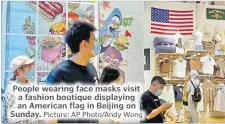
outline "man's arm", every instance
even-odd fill
[[[161,106],[153,110],[152,111],[152,112],[145,117],[148,119],[148,120],[153,118],[159,114],[163,111],[164,111],[163,107]]]
[[[152,118],[153,118],[162,112],[168,110],[170,107],[171,109],[172,103],[166,103],[157,108],[153,110],[152,111],[152,112],[145,117],[148,119],[148,120]]]

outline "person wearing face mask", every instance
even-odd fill
[[[9,80],[7,87],[3,96],[4,97],[8,107],[7,108],[4,112],[10,111],[10,109],[14,109],[16,108],[16,104],[15,102],[17,99],[16,95],[12,90],[13,85],[29,85],[30,83],[30,82],[27,78],[28,73],[32,70],[34,63],[35,60],[33,59],[28,58],[27,56],[21,55],[22,56],[18,56],[13,59],[10,64],[10,69],[14,74],[14,76],[10,79]],[[23,119],[9,119],[7,115],[6,119],[7,123],[18,123],[27,122],[32,123],[32,121]],[[3,114],[6,115],[8,114]],[[5,107],[4,109],[6,109]]]
[[[90,58],[95,57],[101,50],[100,44],[97,42],[94,33],[96,29],[94,26],[86,22],[80,21],[75,21],[71,28],[70,29],[65,35],[65,41],[70,49],[72,53],[72,57],[68,60],[66,60],[58,64],[50,73],[47,78],[47,84],[56,84],[63,83],[72,85],[78,83],[78,82],[83,84],[84,85],[95,85],[97,77],[95,77],[96,71],[96,69],[89,62]],[[90,123],[97,122],[97,120],[93,120],[73,119],[65,119],[61,120],[60,118],[57,122],[58,123]],[[52,120],[48,120],[49,123],[56,123],[56,121],[57,120],[53,119]]]
[[[31,72],[32,68],[33,70],[34,61],[36,60],[28,58],[27,56],[21,55],[22,56],[18,56],[13,59],[10,64],[10,68],[11,70],[14,74],[14,76],[9,80],[11,81],[15,81],[16,83],[23,84],[29,84],[30,82],[27,78],[28,73]]]
[[[195,87],[196,87],[200,86],[201,82],[200,81],[197,77],[198,73],[196,70],[191,70],[190,73],[190,78],[192,78],[188,81],[187,85],[188,99],[188,106],[191,118],[191,121],[189,122],[193,123],[197,123],[199,122],[199,118],[196,111],[197,111],[197,108],[198,102],[193,101],[192,96],[193,94],[194,96]]]
[[[159,96],[161,95],[163,90],[166,83],[164,79],[163,78],[159,76],[156,76],[152,79],[150,88],[142,94],[141,99],[141,111],[142,109],[145,113],[146,111],[146,115],[145,119],[141,120],[141,123],[164,123],[164,116],[165,115],[161,114],[170,108],[171,108],[172,104],[170,103],[165,103],[162,105],[161,106],[160,101],[158,97]]]
[[[68,60],[66,60],[58,64],[50,73],[47,79],[47,83],[50,84],[56,84],[62,82],[72,84],[76,84],[74,83],[80,82],[84,84],[95,84],[95,78],[92,72],[97,70],[94,68],[89,68],[86,66],[90,65],[89,60],[91,58],[95,56],[99,53],[101,49],[100,45],[96,40],[94,33],[96,29],[94,26],[86,22],[79,21],[75,21],[70,30],[66,33],[65,37],[65,41],[71,50],[72,53],[72,57]]]

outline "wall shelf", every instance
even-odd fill
[[[203,56],[207,53],[212,54],[214,52],[210,50],[189,50],[191,51],[186,51],[187,56],[191,55],[191,54],[195,53],[200,56]]]
[[[175,59],[179,56],[185,57],[186,55],[187,54],[173,53],[158,53],[160,54],[156,54],[156,59],[159,60],[165,58],[165,57],[169,59]]]

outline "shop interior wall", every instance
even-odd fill
[[[126,30],[131,35],[126,37],[128,40],[129,44],[127,49],[123,51],[121,50],[120,52],[124,61],[121,64],[119,68],[125,72],[126,80],[129,82],[133,81],[144,82],[144,71],[143,63],[144,65],[143,48],[144,42],[143,37],[144,39],[143,28],[144,26],[142,22],[143,20],[144,2],[139,1],[125,2],[109,2],[109,6],[104,6],[101,0],[98,6],[97,14],[100,19],[97,19],[99,22],[99,29],[105,26],[101,24],[100,20],[105,21],[109,18],[110,14],[115,14],[115,9],[117,9],[121,12],[122,18],[120,18],[124,20],[126,19],[133,18],[131,25],[124,25],[120,26],[118,31],[120,36],[124,36],[128,34],[126,34]],[[16,56],[21,55],[25,55],[27,54],[25,50],[29,45],[25,36],[19,35],[7,36],[4,34],[8,33],[19,34],[23,34],[21,28],[23,27],[24,21],[27,16],[31,16],[31,20],[36,24],[38,20],[39,23],[38,28],[38,34],[44,35],[49,33],[50,26],[57,22],[61,22],[61,15],[59,15],[55,22],[48,22],[38,15],[38,19],[36,18],[36,12],[34,11],[25,4],[24,1],[14,2],[14,1],[9,4],[5,1],[4,4],[4,13],[5,17],[7,17],[6,13],[9,15],[10,21],[7,22],[6,18],[2,19],[5,21],[2,21],[3,25],[6,25],[6,22],[11,25],[12,23],[11,30],[6,32],[6,26],[2,29],[2,35],[4,35],[4,38],[2,38],[4,51],[3,53],[5,53],[2,57],[3,61],[4,59],[3,66],[4,70],[2,76],[6,78],[2,80],[2,86],[5,87],[8,79],[13,76],[9,69],[9,62]],[[38,69],[42,71],[48,71],[48,72],[52,69]],[[84,7],[82,9],[89,5],[85,4],[81,4],[80,7]],[[125,41],[122,37],[121,42]],[[17,8],[19,5],[21,9]],[[18,19],[11,19],[13,18],[20,18]],[[64,7],[64,13],[66,10]],[[115,41],[118,39],[114,39]],[[15,43],[13,42],[18,41]],[[41,65],[43,64],[38,64]]]
[[[197,17],[199,21],[203,12],[203,13],[203,16],[201,22],[199,23],[199,28],[200,28],[200,30],[202,32],[204,31],[204,28],[206,25],[210,25],[211,26],[214,27],[212,31],[212,34],[214,34],[215,33],[215,30],[214,29],[217,25],[219,25],[223,27],[223,29],[225,29],[225,20],[211,20],[211,19],[208,19],[206,18],[206,12],[203,13],[205,7],[205,4],[204,5],[202,4],[198,6],[198,8],[197,8],[197,14],[198,15]],[[219,6],[219,5],[208,5],[207,8],[215,8],[215,9],[225,9],[225,6]]]
[[[150,48],[151,52],[150,53],[150,70],[148,71],[144,71],[145,87],[145,89],[148,89],[151,83],[151,80],[154,75],[155,77],[155,49],[153,45],[153,41],[155,37],[160,36],[158,35],[152,34],[150,33],[151,19],[151,7],[157,7],[159,8],[179,10],[192,9],[194,10],[194,30],[196,26],[196,4],[194,3],[188,3],[172,2],[168,2],[162,1],[164,2],[145,2],[144,5],[144,42],[144,47],[146,48]],[[191,36],[183,36],[182,39],[183,44],[189,39],[194,38]]]

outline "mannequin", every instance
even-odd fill
[[[194,88],[191,82],[192,81],[196,88],[197,87],[200,85],[200,80],[196,77],[198,76],[198,72],[195,70],[191,70],[190,73],[190,78],[192,78],[188,81],[187,85],[188,97],[188,106],[191,118],[191,123],[197,123],[199,122],[199,118],[196,111],[197,111],[197,107],[198,103],[193,101],[192,98],[193,93],[194,95]]]
[[[197,31],[195,33],[194,31],[195,43],[195,50],[203,50],[202,42],[203,34],[201,32]]]
[[[182,43],[181,38],[178,38],[178,43],[176,49],[176,53],[180,53],[183,54],[184,53],[184,49]]]

